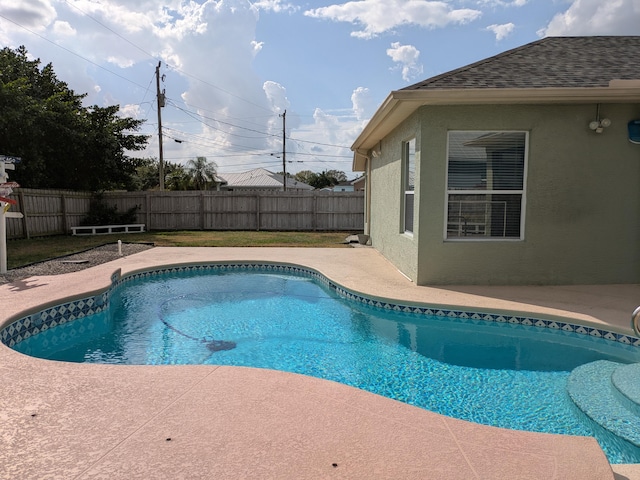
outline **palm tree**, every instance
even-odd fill
[[[188,173],[193,183],[197,190],[205,190],[210,183],[216,184],[217,163],[213,162],[208,162],[206,157],[198,157],[195,160],[191,159],[186,163]]]

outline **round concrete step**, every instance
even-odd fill
[[[625,407],[638,416],[640,416],[640,363],[634,363],[617,367],[612,374],[611,380],[613,385],[617,390],[621,397],[621,401]]]
[[[600,360],[579,366],[571,372],[567,382],[567,390],[574,403],[592,420],[599,425],[636,446],[640,447],[640,416],[628,409],[620,400],[620,395],[613,386],[611,379],[614,372],[624,365],[604,360]]]

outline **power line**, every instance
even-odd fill
[[[155,60],[159,60],[156,56],[148,52],[138,45],[128,39],[83,10],[76,6],[71,4],[66,0],[62,0],[68,5],[76,9],[101,26],[121,39],[134,47],[146,55]],[[269,111],[268,109],[251,101],[230,92],[207,81],[203,80],[176,67],[165,61],[168,67],[175,71],[195,80],[212,87],[238,99],[265,110]]]
[[[175,102],[170,99],[170,104],[176,109],[181,111],[190,117],[209,127],[222,132],[223,133],[230,135],[238,136],[244,138],[256,138],[277,137],[278,135],[245,127],[244,127],[227,122],[200,114],[189,111],[178,106]],[[251,132],[258,133],[264,137],[249,137],[243,136],[226,131],[222,130],[202,121],[197,119],[196,116],[219,123],[236,128],[249,131]]]
[[[48,42],[57,47],[62,49],[75,56],[105,71],[130,83],[140,88],[144,89],[145,87],[119,74],[114,72],[71,50],[33,31],[17,22],[16,22],[1,14],[0,13],[0,17],[6,20],[36,36]]]

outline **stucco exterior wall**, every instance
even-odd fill
[[[596,116],[596,105],[577,105],[451,106],[423,107],[383,142],[383,148],[397,153],[383,157],[374,170],[371,218],[373,244],[390,260],[419,284],[595,284],[640,282],[640,146],[628,142],[627,121],[640,118],[640,104],[601,105],[601,117],[610,118],[613,124],[598,135],[587,127]],[[521,130],[529,132],[529,143],[524,214],[524,240],[448,241],[444,239],[446,187],[447,134],[448,130]],[[399,216],[393,205],[395,185],[400,185],[401,140],[419,124],[416,199],[415,235],[410,241],[398,232]]]
[[[402,171],[402,143],[416,137],[416,179],[420,177],[419,115],[415,114],[399,128],[381,142],[380,156],[371,158],[371,173],[369,181],[372,189],[371,202],[370,234],[372,245],[396,266],[399,270],[413,281],[417,281],[418,263],[418,218],[414,214],[414,234],[410,235],[402,232],[402,218],[404,193]],[[420,188],[416,180],[415,193],[416,206],[420,195]]]

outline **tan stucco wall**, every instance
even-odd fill
[[[628,142],[627,122],[640,117],[640,105],[601,105],[601,117],[612,119],[612,124],[601,135],[589,130],[588,123],[596,117],[596,105],[520,106],[486,106],[424,107],[384,141],[382,158],[372,164],[372,244],[402,271],[419,284],[565,284],[640,283],[640,146]],[[524,241],[455,242],[443,240],[444,222],[447,130],[524,130],[530,132],[527,175]],[[417,216],[414,239],[399,234],[399,220],[394,203],[400,206],[400,141],[419,124],[418,143],[420,152],[418,165],[419,185],[416,189]]]

